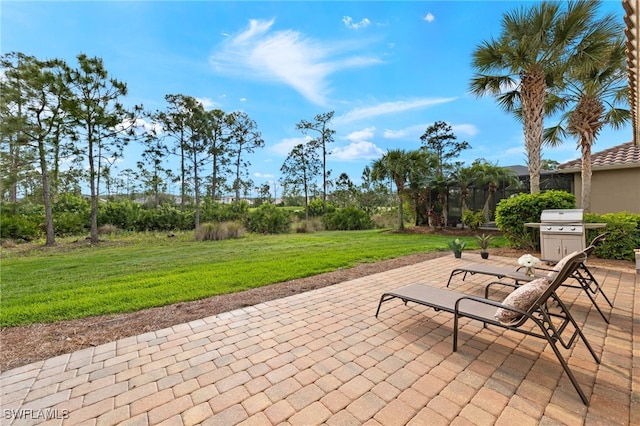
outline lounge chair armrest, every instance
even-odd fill
[[[490,283],[485,286],[485,299],[488,299],[489,293],[489,289],[494,285],[499,285],[509,287],[513,289],[515,289],[519,287],[519,285],[514,282],[495,281]]]
[[[477,303],[489,305],[511,311],[516,312],[522,316],[518,321],[509,324],[500,322],[496,319],[486,318],[487,322],[491,322],[495,324],[499,324],[505,326],[517,326],[523,323],[528,318],[532,318],[532,316],[529,312],[510,306],[504,304],[500,302],[487,299],[471,295],[461,297],[455,302],[454,309],[454,316],[465,316],[463,311],[460,310],[460,303],[464,300],[468,300]]]

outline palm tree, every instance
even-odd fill
[[[492,164],[484,160],[476,160],[471,167],[476,171],[476,185],[481,186],[488,185],[488,193],[482,211],[485,221],[488,222],[490,218],[489,206],[493,196],[502,183],[506,186],[513,185],[518,185],[520,182],[516,173],[512,170],[505,167],[501,167],[496,164]]]
[[[403,197],[411,174],[426,164],[426,154],[421,151],[407,151],[400,149],[387,151],[380,159],[374,161],[371,168],[371,175],[372,179],[377,180],[391,179],[394,183],[396,187],[398,200],[398,229],[404,230]]]
[[[461,209],[460,213],[462,217],[467,209],[468,211],[467,199],[469,192],[469,188],[476,180],[477,174],[477,170],[473,166],[469,167],[464,167],[460,165],[457,165],[454,170],[451,177],[460,187],[461,205]]]
[[[609,125],[617,129],[632,119],[630,110],[618,107],[628,101],[628,87],[627,83],[625,45],[623,39],[619,38],[611,42],[603,39],[602,43],[608,43],[609,48],[604,52],[601,64],[596,67],[576,67],[569,75],[565,91],[556,98],[551,98],[552,107],[558,106],[562,108],[568,104],[574,107],[563,114],[561,121],[555,126],[545,129],[544,134],[544,141],[553,146],[560,144],[567,135],[575,136],[578,141],[578,146],[581,150],[582,165],[581,170],[582,189],[581,196],[581,206],[586,212],[590,211],[591,187],[591,148],[597,137],[599,132],[605,125]]]
[[[562,75],[576,63],[586,66],[590,60],[590,53],[586,48],[593,45],[588,40],[595,39],[608,39],[613,32],[620,31],[612,14],[596,21],[596,14],[601,2],[583,0],[567,3],[566,10],[562,10],[562,2],[541,2],[528,9],[524,8],[505,14],[502,20],[502,32],[500,38],[482,42],[473,53],[472,65],[479,72],[471,79],[470,90],[477,96],[490,94],[496,97],[500,106],[522,120],[530,179],[530,193],[540,192],[541,149],[543,140],[543,122],[545,98],[549,90],[562,83]]]

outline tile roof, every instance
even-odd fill
[[[638,72],[638,43],[640,36],[640,27],[638,24],[638,5],[637,0],[623,0],[622,4],[625,11],[624,21],[626,25],[625,33],[629,81],[629,103],[631,108],[634,140],[636,145],[640,146],[640,126],[637,121],[640,120],[640,76]]]
[[[634,142],[629,142],[598,152],[592,153],[592,157],[591,161],[593,169],[613,169],[631,167],[640,167],[640,146],[634,144]],[[571,172],[581,169],[581,158],[569,161],[558,166],[559,172]]]

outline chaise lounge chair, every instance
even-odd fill
[[[573,253],[563,259],[563,265],[550,283],[546,278],[537,279],[521,286],[512,283],[496,282],[487,285],[485,289],[485,298],[422,284],[414,284],[395,290],[386,292],[381,296],[376,313],[378,318],[382,303],[398,298],[406,305],[411,302],[430,307],[438,311],[448,312],[454,314],[453,331],[453,352],[457,351],[458,341],[459,318],[465,317],[483,322],[485,327],[489,324],[547,340],[584,404],[588,405],[589,401],[582,390],[559,349],[558,343],[566,349],[571,347],[576,339],[580,337],[596,362],[601,363],[599,358],[565,305],[555,293],[558,288],[586,259],[585,253]],[[515,289],[502,303],[488,298],[489,288],[497,284]],[[568,325],[573,325],[574,331],[568,339],[562,336]]]
[[[485,264],[470,264],[453,269],[446,286],[449,287],[454,276],[461,275],[463,282],[467,276],[476,274],[493,276],[500,280],[504,278],[513,280],[515,284],[519,285],[545,276],[552,277],[556,270],[557,266],[553,269],[537,268],[536,273],[533,277],[527,275],[519,269],[515,269]],[[609,320],[595,300],[600,293],[612,309],[613,304],[604,292],[602,288],[587,266],[585,260],[579,264],[575,271],[569,276],[577,281],[578,285],[574,285],[566,283],[561,284],[564,286],[583,289],[586,294],[605,322],[609,325]],[[601,242],[608,233],[600,235],[593,239],[590,245],[581,252],[588,258],[593,252],[597,244]]]

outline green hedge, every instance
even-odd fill
[[[362,230],[373,229],[375,225],[374,222],[367,212],[358,208],[350,207],[345,207],[347,208],[338,209],[332,213],[327,213],[323,218],[323,222],[327,230]]]
[[[518,248],[523,248],[533,250],[540,250],[539,229],[526,227],[524,223],[539,223],[542,210],[553,209],[571,209],[576,207],[576,200],[574,195],[563,191],[551,190],[543,193],[531,194],[523,193],[513,197],[504,199],[497,204],[495,213],[497,226],[512,245]]]
[[[250,232],[265,234],[278,234],[290,232],[290,226],[292,219],[288,211],[268,203],[264,203],[256,209],[248,213],[246,218],[245,225],[246,229]]]
[[[608,232],[606,239],[597,247],[595,252],[598,257],[606,259],[631,260],[635,260],[634,249],[640,248],[640,214],[635,214],[627,212],[600,214],[585,214],[584,222],[591,223],[606,223],[606,228],[589,229],[587,232],[587,244],[596,236],[603,232]]]

